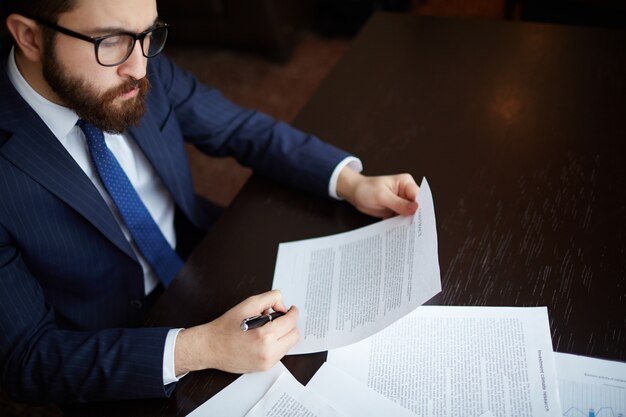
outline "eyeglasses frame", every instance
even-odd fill
[[[127,61],[135,47],[136,42],[140,40],[142,55],[147,58],[152,58],[162,52],[165,42],[159,51],[151,55],[146,54],[143,43],[146,36],[158,29],[164,29],[168,31],[171,26],[164,22],[155,23],[155,25],[145,31],[138,33],[123,31],[97,37],[93,37],[79,33],[42,18],[31,16],[27,17],[47,27],[71,37],[86,41],[93,44],[96,60],[101,66],[112,67],[120,65]],[[98,50],[101,43],[105,40],[120,35],[130,36],[134,39],[133,44],[125,58],[119,62],[114,64],[103,64],[100,60],[98,54]],[[165,39],[167,39],[168,32],[165,33]]]

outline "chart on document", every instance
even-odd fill
[[[563,416],[568,417],[626,417],[626,392],[622,389],[597,386],[590,386],[580,383],[565,381],[559,383],[559,389],[561,397]]]
[[[557,368],[559,392],[563,417],[626,417],[626,364],[572,355],[555,353],[555,361]]]

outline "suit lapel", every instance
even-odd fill
[[[114,244],[134,259],[135,255],[108,207],[93,184],[44,123],[16,92],[5,73],[0,76],[0,89],[4,96],[0,103],[0,129],[13,133],[0,149],[1,155],[83,216]]]
[[[192,204],[185,196],[193,196],[192,180],[188,166],[187,158],[184,146],[178,138],[179,133],[167,129],[161,130],[151,115],[150,110],[150,102],[148,99],[146,114],[137,127],[130,128],[129,131],[148,159],[177,204],[189,217],[193,219]]]

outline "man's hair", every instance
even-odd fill
[[[2,30],[0,30],[0,37],[9,36],[5,35],[6,29],[5,25],[6,19],[10,14],[18,14],[30,17],[38,17],[56,23],[60,14],[66,12],[71,11],[76,5],[78,0],[3,0],[0,12]],[[44,41],[47,45],[51,44],[56,32],[47,27],[43,27],[42,32],[44,37]],[[6,41],[2,38],[2,47]]]
[[[15,13],[27,16],[32,16],[42,18],[56,23],[58,18],[59,14],[72,10],[76,6],[77,0],[5,0],[1,3],[4,3],[2,14],[3,21],[11,14]]]

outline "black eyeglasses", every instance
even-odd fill
[[[119,65],[126,61],[131,55],[135,45],[136,41],[140,41],[142,52],[145,58],[151,58],[157,55],[163,50],[167,38],[169,25],[165,23],[159,23],[147,30],[140,33],[124,32],[119,32],[99,37],[92,37],[73,31],[41,18],[28,16],[37,22],[68,36],[83,40],[94,44],[96,59],[100,65],[109,67]]]

